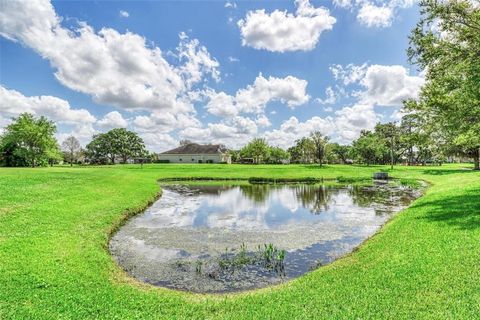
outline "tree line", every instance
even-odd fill
[[[56,129],[55,123],[42,116],[36,119],[32,114],[23,113],[5,128],[5,132],[0,137],[0,165],[18,167],[31,167],[52,165],[63,161],[71,165],[79,163],[102,164],[126,163],[131,159],[143,162],[151,156],[146,149],[143,140],[134,132],[121,128],[113,129],[107,132],[94,135],[91,142],[83,149],[78,139],[73,136],[67,137],[60,146],[55,137]]]
[[[267,140],[260,138],[254,138],[244,147],[237,151],[232,151],[232,162],[243,162],[247,159],[252,163],[316,163],[320,165],[327,163],[341,163],[345,164],[358,163],[369,165],[374,164],[388,164],[393,165],[401,163],[407,165],[441,164],[447,160],[449,156],[468,156],[468,153],[453,145],[436,143],[424,129],[415,115],[405,115],[399,123],[391,122],[382,124],[378,122],[373,130],[363,130],[358,138],[348,145],[331,142],[329,137],[322,135],[319,131],[313,132],[309,135],[296,140],[294,145],[286,150],[268,145]]]

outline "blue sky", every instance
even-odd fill
[[[85,143],[96,133],[116,127],[126,127],[139,133],[151,150],[160,151],[175,147],[179,139],[188,139],[203,143],[223,143],[231,147],[239,147],[254,137],[266,137],[272,144],[287,147],[297,139],[318,129],[335,141],[346,143],[357,137],[361,129],[370,129],[378,122],[399,120],[402,99],[415,98],[423,81],[422,75],[408,65],[406,55],[409,33],[418,19],[418,9],[414,0],[254,1],[41,1],[19,2],[8,0],[0,14],[0,127],[9,123],[10,119],[25,111],[47,116],[57,123],[59,141],[72,134]]]

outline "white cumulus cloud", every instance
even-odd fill
[[[126,128],[128,125],[128,123],[119,112],[115,111],[113,111],[108,113],[100,120],[97,123],[99,126],[107,130],[115,128]]]
[[[332,0],[335,7],[346,9],[356,14],[357,21],[362,25],[368,28],[385,28],[391,26],[399,9],[404,9],[412,7],[419,0]]]
[[[182,139],[186,139],[200,143],[218,143],[222,144],[226,143],[230,147],[238,148],[244,145],[249,140],[257,135],[258,131],[258,127],[254,120],[247,117],[236,116],[236,117],[225,119],[217,123],[209,123],[204,127],[190,127],[183,130],[179,134]]]
[[[31,113],[37,116],[45,116],[54,121],[71,124],[89,123],[93,123],[97,120],[87,109],[75,109],[71,107],[68,101],[52,96],[47,95],[37,96],[25,96],[21,93],[15,90],[10,90],[0,85],[0,114],[5,117],[14,117],[25,112]]]
[[[168,133],[173,131],[177,129],[184,129],[188,127],[200,127],[201,125],[200,121],[192,114],[173,113],[167,112],[153,112],[146,115],[142,115],[134,117],[133,124],[136,131],[143,132],[161,132]]]
[[[292,109],[309,101],[310,97],[306,92],[308,81],[291,76],[280,78],[270,76],[266,78],[261,74],[255,78],[253,83],[245,88],[239,89],[234,96],[229,95],[223,92],[218,93],[212,90],[206,90],[205,95],[209,100],[206,107],[208,111],[212,114],[225,117],[237,115],[241,113],[251,113],[262,114],[267,104],[273,101],[279,101]]]
[[[340,110],[335,112],[335,123],[340,140],[344,142],[349,142],[357,138],[362,130],[369,130],[373,129],[376,123],[380,121],[380,117],[376,114],[372,105],[357,104],[350,107],[345,107]]]
[[[323,135],[327,135],[334,141],[342,143],[348,143],[357,138],[360,134],[361,130],[369,130],[373,129],[376,123],[380,121],[380,117],[376,114],[372,105],[366,105],[356,104],[352,106],[345,107],[337,111],[331,116],[323,118],[315,116],[303,122],[299,121],[296,117],[293,116],[283,122],[278,129],[265,132],[264,135],[271,144],[279,146],[283,148],[287,148],[293,145],[296,140],[309,135],[314,131],[320,131]]]
[[[296,117],[292,116],[281,124],[279,128],[266,132],[265,137],[270,144],[284,148],[288,148],[294,144],[296,140],[309,135],[314,131],[320,131],[322,134],[332,136],[335,131],[335,126],[334,121],[331,117],[323,118],[315,116],[309,119],[304,122],[300,122]]]
[[[422,75],[416,76],[410,75],[408,70],[404,67],[400,65],[369,65],[365,63],[361,65],[348,64],[347,66],[337,65],[331,66],[330,69],[335,79],[341,82],[346,86],[351,85],[359,85],[361,89],[353,94],[358,97],[360,104],[387,106],[401,106],[404,99],[416,99],[425,80]]]
[[[331,87],[330,86],[326,88],[325,93],[326,96],[325,99],[321,99],[319,98],[315,99],[315,101],[321,104],[335,104],[335,103],[337,100],[337,96],[333,88]]]
[[[329,68],[333,75],[336,80],[342,81],[344,85],[349,85],[359,81],[363,78],[365,74],[368,67],[368,63],[363,63],[365,64],[359,65],[350,64],[343,66],[338,64],[329,66]]]
[[[265,50],[277,52],[296,51],[308,51],[314,49],[318,42],[322,32],[332,29],[336,20],[330,13],[328,9],[322,7],[316,8],[311,5],[308,0],[296,0],[295,3],[297,8],[295,14],[290,13],[278,10],[268,13],[263,9],[248,12],[245,18],[238,21],[242,39],[242,45]]]
[[[333,4],[337,7],[346,8],[351,8],[353,4],[353,1],[351,0],[333,0]]]
[[[379,6],[369,3],[364,3],[358,12],[357,17],[358,21],[362,24],[368,27],[378,27],[382,28],[391,26],[394,17],[393,8],[385,5]]]
[[[424,83],[424,78],[417,76],[409,76],[407,69],[402,66],[398,65],[385,66],[381,65],[370,65],[367,70],[364,77],[360,83],[365,89],[360,95],[362,103],[371,104],[375,104],[383,106],[400,106],[405,99],[417,99],[421,87]]]
[[[185,65],[178,67],[171,66],[164,57],[161,49],[148,42],[140,35],[130,32],[122,33],[110,28],[103,28],[97,31],[84,22],[80,22],[74,31],[62,26],[62,18],[57,15],[51,3],[47,0],[29,1],[17,1],[13,0],[4,2],[0,14],[0,35],[14,41],[18,41],[34,50],[50,62],[55,71],[56,78],[66,87],[89,95],[98,103],[112,105],[128,110],[174,110],[178,112],[191,112],[194,106],[183,98],[193,84],[200,83],[204,75],[209,74],[216,80],[220,76],[216,69],[218,64],[198,42],[184,37],[181,41],[178,56]]]
[[[0,128],[10,123],[9,118],[16,117],[22,113],[28,112],[36,116],[44,116],[62,126],[70,129],[67,133],[66,129],[56,136],[61,142],[66,136],[74,134],[83,143],[87,142],[95,132],[94,125],[97,121],[96,117],[91,114],[88,110],[81,108],[72,108],[68,101],[56,97],[47,95],[37,96],[26,96],[15,90],[10,90],[0,85]]]
[[[233,8],[233,9],[237,8],[237,4],[234,2],[227,1],[224,6],[226,8]]]
[[[179,67],[180,73],[184,79],[187,86],[189,88],[194,84],[202,80],[205,74],[209,74],[217,83],[220,79],[220,73],[218,70],[219,64],[217,60],[211,57],[206,47],[201,45],[197,39],[190,40],[186,33],[182,32],[179,34],[180,39],[180,43],[177,49],[179,60],[185,62],[185,64]]]

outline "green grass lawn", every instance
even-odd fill
[[[280,286],[234,295],[198,295],[147,286],[131,279],[116,265],[106,249],[110,233],[128,216],[139,211],[159,194],[157,179],[168,177],[211,177],[222,178],[279,177],[285,178],[320,177],[332,179],[340,176],[348,178],[371,177],[372,173],[389,167],[329,166],[322,168],[315,166],[176,165],[165,165],[97,167],[19,168],[0,168],[0,319],[136,319],[156,318],[289,319],[368,319],[373,318],[410,319],[419,318],[442,319],[480,319],[480,172],[465,170],[459,165],[445,165],[441,167],[398,167],[389,174],[395,177],[422,179],[432,183],[426,194],[397,216],[352,254]]]

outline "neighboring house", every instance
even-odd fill
[[[158,154],[158,160],[163,161],[168,161],[172,163],[231,163],[231,157],[226,148],[221,145],[201,145],[192,143]]]

